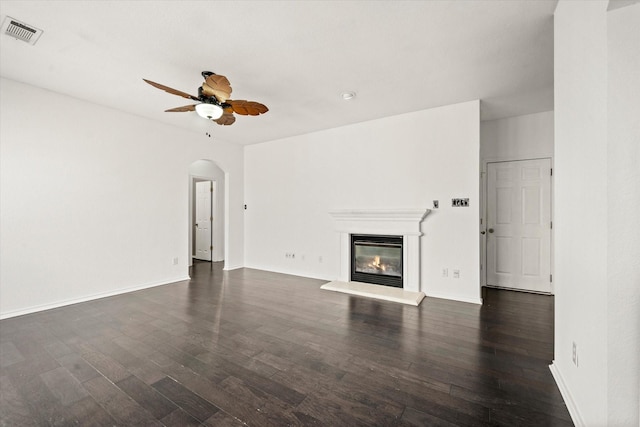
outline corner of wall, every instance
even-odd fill
[[[558,366],[554,361],[549,367],[553,377],[564,400],[565,404],[574,424],[578,427],[582,427],[586,425],[571,393],[565,382],[561,372]]]

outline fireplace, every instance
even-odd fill
[[[430,211],[429,209],[372,209],[366,210],[348,209],[346,210],[336,210],[329,212],[335,222],[335,228],[339,235],[339,253],[340,265],[338,281],[345,282],[356,281],[352,276],[352,256],[355,252],[352,248],[351,236],[382,236],[400,238],[402,246],[401,257],[401,271],[402,281],[395,286],[401,287],[403,291],[420,292],[420,250],[421,224],[423,220]]]
[[[351,234],[351,281],[368,283],[403,288],[403,236],[367,235]]]

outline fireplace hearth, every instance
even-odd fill
[[[351,281],[368,283],[403,288],[403,236],[363,235],[351,234]]]

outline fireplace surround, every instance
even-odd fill
[[[345,210],[334,210],[328,213],[334,220],[335,231],[340,234],[340,271],[337,280],[343,282],[352,282],[351,275],[351,260],[352,256],[351,235],[367,235],[396,236],[402,238],[402,289],[409,291],[420,292],[420,249],[421,223],[430,211],[429,209],[347,209]]]

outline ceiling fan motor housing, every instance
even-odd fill
[[[208,103],[220,106],[222,106],[222,104],[213,96],[207,96],[203,94],[203,90],[202,87],[198,87],[198,97],[200,101],[204,103]]]

